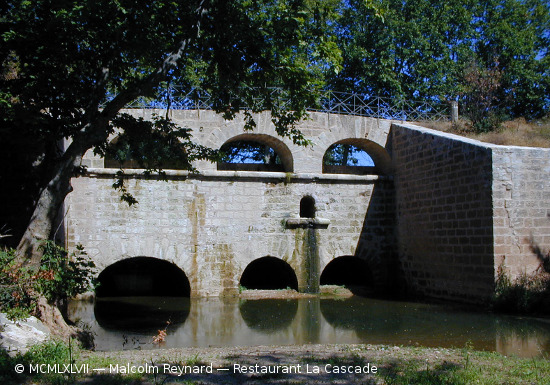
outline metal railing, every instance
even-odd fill
[[[338,92],[329,90],[321,91],[318,105],[307,109],[310,111],[359,116],[406,121],[448,121],[451,117],[451,109],[449,103],[433,101],[415,101],[398,99],[355,93]],[[155,99],[149,98],[139,98],[130,103],[126,108],[136,108],[147,109],[151,108],[185,110],[212,110],[214,103],[209,93],[195,89],[187,90],[177,86],[173,86],[163,91],[159,98]],[[281,93],[281,89],[273,88],[272,93],[278,97]],[[241,110],[249,109],[251,106],[239,106]],[[284,105],[285,101],[283,96],[280,103]]]

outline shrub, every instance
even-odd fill
[[[499,68],[499,63],[496,59],[491,67],[485,68],[476,61],[471,61],[466,68],[463,75],[465,84],[462,97],[462,101],[465,114],[471,120],[473,128],[478,132],[488,132],[497,129],[505,118],[503,111],[498,105],[498,96],[501,89],[501,80],[504,72]]]
[[[19,319],[28,317],[33,311],[35,307],[35,294],[32,283],[32,274],[28,269],[22,268],[18,268],[15,261],[15,250],[7,249],[5,250],[0,250],[0,310],[6,314],[11,319]]]
[[[533,313],[550,314],[550,275],[543,271],[538,271],[530,275],[522,274],[513,280],[509,276],[505,268],[501,264],[497,271],[497,277],[493,302],[493,307],[495,310],[515,313]]]
[[[95,282],[93,280],[95,265],[89,258],[81,246],[77,245],[75,253],[70,254],[63,248],[57,245],[52,241],[47,241],[42,245],[44,253],[40,265],[36,268],[21,266],[16,262],[15,251],[10,249],[0,250],[0,310],[7,314],[8,318],[13,319],[26,318],[34,312],[38,296],[44,296],[50,303],[55,303],[89,290]]]
[[[81,245],[76,245],[76,251],[69,256],[67,250],[57,245],[52,240],[44,243],[43,247],[44,253],[38,273],[36,276],[36,288],[42,294],[51,302],[62,300],[86,292],[94,283],[92,279],[95,266],[93,262],[88,256]]]

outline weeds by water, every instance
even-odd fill
[[[532,274],[521,274],[515,279],[511,279],[505,268],[501,264],[497,271],[497,277],[495,290],[495,294],[493,300],[493,308],[498,311],[513,313],[538,314],[550,314],[550,274],[541,269]]]

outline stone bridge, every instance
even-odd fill
[[[550,249],[550,150],[490,145],[400,122],[364,117],[313,112],[298,126],[313,145],[303,148],[277,136],[268,113],[256,114],[257,129],[245,133],[242,115],[230,122],[208,110],[175,110],[170,113],[177,124],[191,128],[196,142],[214,149],[241,140],[263,144],[273,149],[281,159],[277,170],[197,161],[197,174],[181,170],[166,170],[168,182],[131,168],[125,171],[129,191],[140,203],[129,207],[112,187],[117,168],[108,168],[113,163],[88,153],[83,161],[88,173],[72,180],[74,191],[67,197],[64,210],[65,240],[70,249],[80,242],[98,266],[100,283],[97,295],[169,295],[212,296],[237,294],[241,286],[252,288],[294,288],[302,292],[318,292],[320,284],[359,285],[380,293],[404,289],[434,297],[473,302],[484,301],[493,291],[497,266],[504,265],[512,275],[534,271],[541,262],[536,258]],[[324,167],[324,153],[334,144],[349,144],[365,151],[372,159],[374,167]],[[166,113],[149,109],[127,111],[150,120],[153,113]]]

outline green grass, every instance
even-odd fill
[[[382,385],[467,385],[471,384],[490,385],[529,385],[533,384],[542,385],[550,385],[550,362],[543,358],[528,359],[513,357],[506,357],[496,353],[469,351],[461,360],[440,362],[432,364],[416,360],[409,362],[390,363],[381,367],[380,374],[383,379]]]

